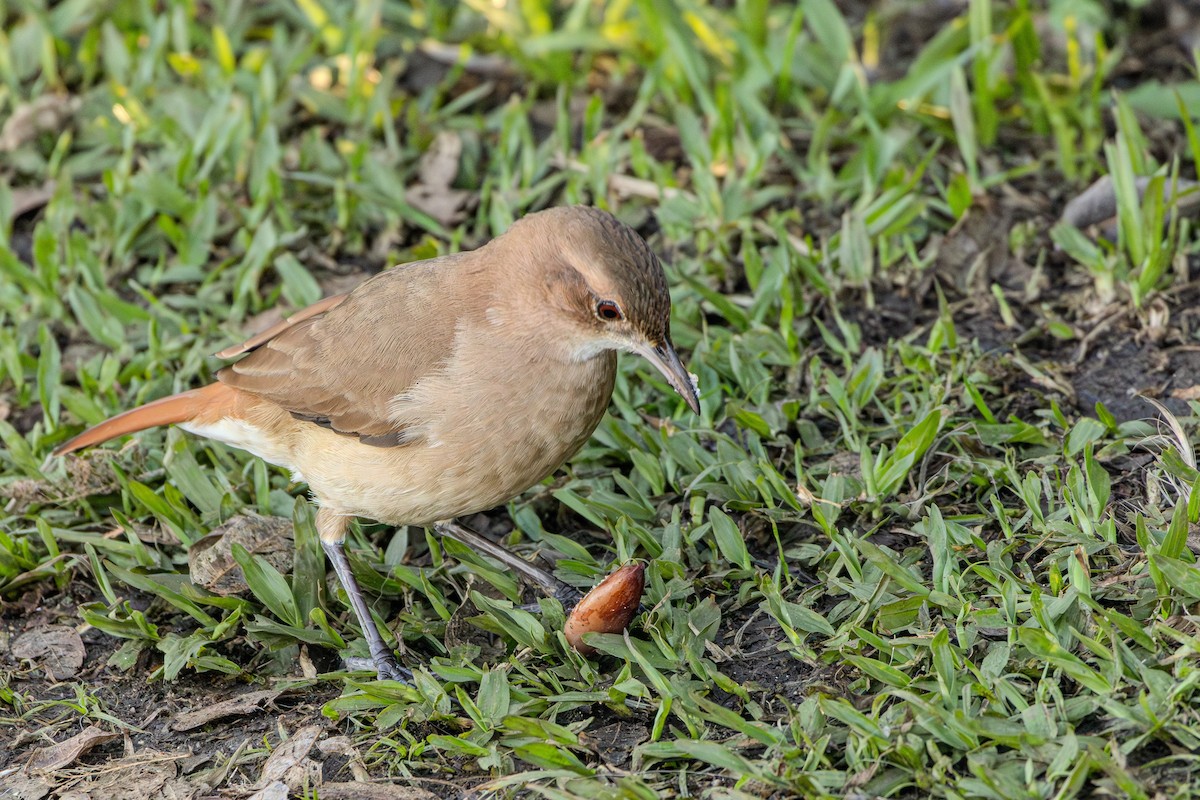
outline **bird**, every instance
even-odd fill
[[[316,505],[316,530],[365,637],[378,679],[409,681],[412,673],[398,662],[374,622],[345,554],[344,539],[355,517],[393,525],[425,526],[462,541],[552,591],[568,588],[547,571],[455,523],[454,519],[499,506],[548,476],[587,442],[607,409],[614,385],[619,350],[636,354],[654,366],[694,413],[700,414],[699,389],[671,342],[669,286],[659,258],[638,233],[605,210],[583,205],[548,208],[519,218],[507,231],[477,249],[404,264],[372,276],[347,293],[323,299],[216,357],[237,360],[217,372],[213,383],[144,404],[104,421],[59,445],[52,453],[62,456],[130,433],[167,425],[238,448],[288,470],[295,481],[305,483]]]

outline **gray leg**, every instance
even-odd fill
[[[387,646],[370,613],[361,591],[353,575],[343,547],[344,538],[349,519],[319,508],[316,519],[316,526],[322,542],[322,546],[349,600],[363,634],[367,640],[372,661],[380,680],[388,679],[411,683],[412,676],[410,671],[400,666],[391,650]]]
[[[498,544],[451,521],[443,521],[435,524],[434,529],[439,535],[448,536],[495,560],[539,587],[549,595],[559,600],[568,612],[583,596],[576,589],[561,581],[548,571],[521,558]]]
[[[380,680],[388,679],[411,683],[412,675],[410,671],[400,666],[391,650],[387,646],[375,624],[353,574],[341,543],[322,542],[322,546],[333,567],[354,611],[363,634],[367,640],[372,660]]]

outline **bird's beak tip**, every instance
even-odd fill
[[[698,415],[701,413],[699,401],[699,396],[698,375],[688,372],[688,383],[687,390],[679,393],[685,401],[692,412]]]
[[[663,375],[669,383],[684,400],[694,413],[700,414],[699,393],[697,377],[686,369],[670,342],[664,342],[644,354]]]

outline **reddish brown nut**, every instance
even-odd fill
[[[564,627],[564,633],[567,640],[576,650],[585,655],[593,654],[596,650],[582,641],[583,634],[594,632],[619,633],[624,631],[637,612],[644,589],[644,577],[645,565],[641,563],[628,563],[609,575],[586,595],[573,609]]]

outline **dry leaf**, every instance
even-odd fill
[[[294,548],[291,521],[281,517],[265,517],[248,513],[233,518],[197,541],[189,548],[188,559],[190,576],[193,583],[220,595],[231,595],[248,592],[248,588],[243,574],[232,555],[232,544],[240,544],[250,553],[260,555],[284,575],[291,571]]]
[[[177,715],[170,725],[171,729],[177,731],[185,731],[195,729],[212,721],[226,717],[246,715],[259,712],[264,705],[271,702],[281,694],[283,690],[261,690],[244,693],[228,700]]]
[[[67,480],[20,479],[0,486],[0,497],[10,500],[4,509],[10,513],[20,514],[34,504],[50,501],[63,503],[98,494],[107,494],[120,487],[111,465],[111,452],[98,450],[70,457],[66,462]]]
[[[82,102],[76,97],[67,97],[51,94],[41,96],[28,103],[18,105],[12,112],[0,131],[0,152],[11,152],[45,132],[58,132],[66,125]]]
[[[449,188],[457,178],[463,146],[460,135],[454,131],[444,130],[438,133],[430,148],[421,156],[418,172],[420,183],[435,188]]]
[[[346,760],[346,765],[349,769],[355,781],[369,782],[371,777],[362,760],[361,756],[349,736],[335,736],[323,740],[318,743],[317,748],[324,757],[335,756],[343,756]]]
[[[178,768],[175,762],[180,756],[150,750],[104,764],[103,769],[86,777],[83,781],[72,785],[72,795],[61,795],[60,800],[75,795],[83,800],[161,800],[195,797],[197,788],[185,780],[177,777]]]
[[[74,676],[83,664],[85,657],[85,648],[79,634],[71,627],[60,625],[50,625],[26,632],[17,638],[13,643],[11,652],[15,658],[33,660],[40,666],[45,668],[54,680],[63,680]]]
[[[417,184],[406,190],[406,202],[446,226],[454,226],[466,218],[468,209],[475,199],[475,194],[471,191],[446,188],[435,188]]]
[[[12,207],[10,213],[10,218],[14,219],[28,212],[39,208],[47,204],[54,194],[56,184],[54,180],[49,180],[39,187],[18,187],[11,190]]]
[[[307,645],[301,645],[299,656],[298,660],[301,674],[304,678],[314,680],[317,678],[318,672],[308,653]]]
[[[119,734],[106,731],[98,726],[92,726],[67,740],[39,750],[31,763],[31,769],[43,771],[53,771],[68,766],[95,746],[119,738]]]
[[[462,149],[462,140],[458,133],[451,131],[442,131],[421,158],[418,173],[418,182],[406,190],[406,199],[411,205],[445,225],[455,225],[465,218],[467,210],[475,201],[475,192],[451,188],[458,173]]]
[[[1194,400],[1200,400],[1200,385],[1191,385],[1193,386],[1177,388],[1170,391],[1170,397],[1178,399],[1187,401]]]
[[[296,731],[288,740],[280,744],[272,753],[264,764],[257,785],[269,788],[273,783],[280,782],[295,789],[303,783],[306,777],[311,778],[315,768],[315,776],[319,778],[320,772],[319,766],[307,756],[314,746],[322,731],[322,727],[318,725],[310,725]]]
[[[279,781],[275,781],[250,796],[247,800],[288,800],[290,794],[288,786],[284,783]]]
[[[26,771],[5,770],[0,772],[0,800],[41,800],[49,794],[54,787],[54,783],[45,777],[29,775]]]

